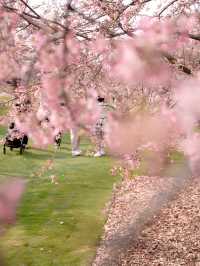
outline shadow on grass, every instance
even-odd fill
[[[37,155],[37,153],[33,153],[29,151],[30,152],[26,152],[22,155],[24,156],[28,159],[44,160],[51,159],[53,156],[53,154],[51,155],[47,153],[43,153],[42,155],[42,153],[38,153]]]

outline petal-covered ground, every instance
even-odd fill
[[[200,265],[200,179],[189,179],[186,174],[179,178],[171,177],[172,178],[156,177],[138,177],[132,180],[126,180],[115,190],[104,234],[101,245],[98,250],[93,266],[99,265],[104,266],[126,266],[137,265],[146,266],[153,265],[157,266],[162,265],[166,266],[193,265]]]

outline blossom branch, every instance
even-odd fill
[[[173,0],[165,6],[163,8],[159,13],[158,16],[159,18],[164,11],[165,11],[176,2],[179,0]]]

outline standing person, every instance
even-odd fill
[[[82,150],[81,152],[79,145],[80,145],[80,138],[78,132],[79,134],[79,128],[75,126],[76,127],[71,128],[70,133],[71,143],[72,151],[72,155],[73,157],[78,156],[80,156],[82,154]]]
[[[96,148],[96,152],[94,155],[94,157],[101,157],[105,155],[105,148],[104,150],[105,143],[104,145],[105,124],[107,115],[107,111],[110,109],[114,109],[113,107],[105,103],[105,98],[103,97],[98,96],[97,100],[99,104],[101,111],[100,109],[100,114],[99,118],[96,123],[95,128],[95,136]]]

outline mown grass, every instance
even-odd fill
[[[8,151],[6,155],[0,154],[0,176],[1,180],[16,177],[21,177],[27,180],[27,187],[17,214],[17,222],[15,226],[10,228],[1,239],[0,246],[8,266],[70,266],[89,265],[95,253],[102,231],[106,216],[103,212],[106,202],[110,199],[113,185],[120,178],[111,176],[109,172],[112,162],[108,157],[100,158],[96,158],[83,156],[76,158],[71,158],[69,137],[65,136],[60,150],[56,151],[50,146],[48,150],[34,149],[28,149],[21,157],[18,150]],[[42,170],[45,163],[50,159],[54,160],[53,169],[46,170]],[[81,149],[84,151],[92,147],[87,139],[82,139]],[[52,184],[49,176],[54,173],[58,178],[58,184]],[[5,134],[5,129],[0,128],[0,138]]]

